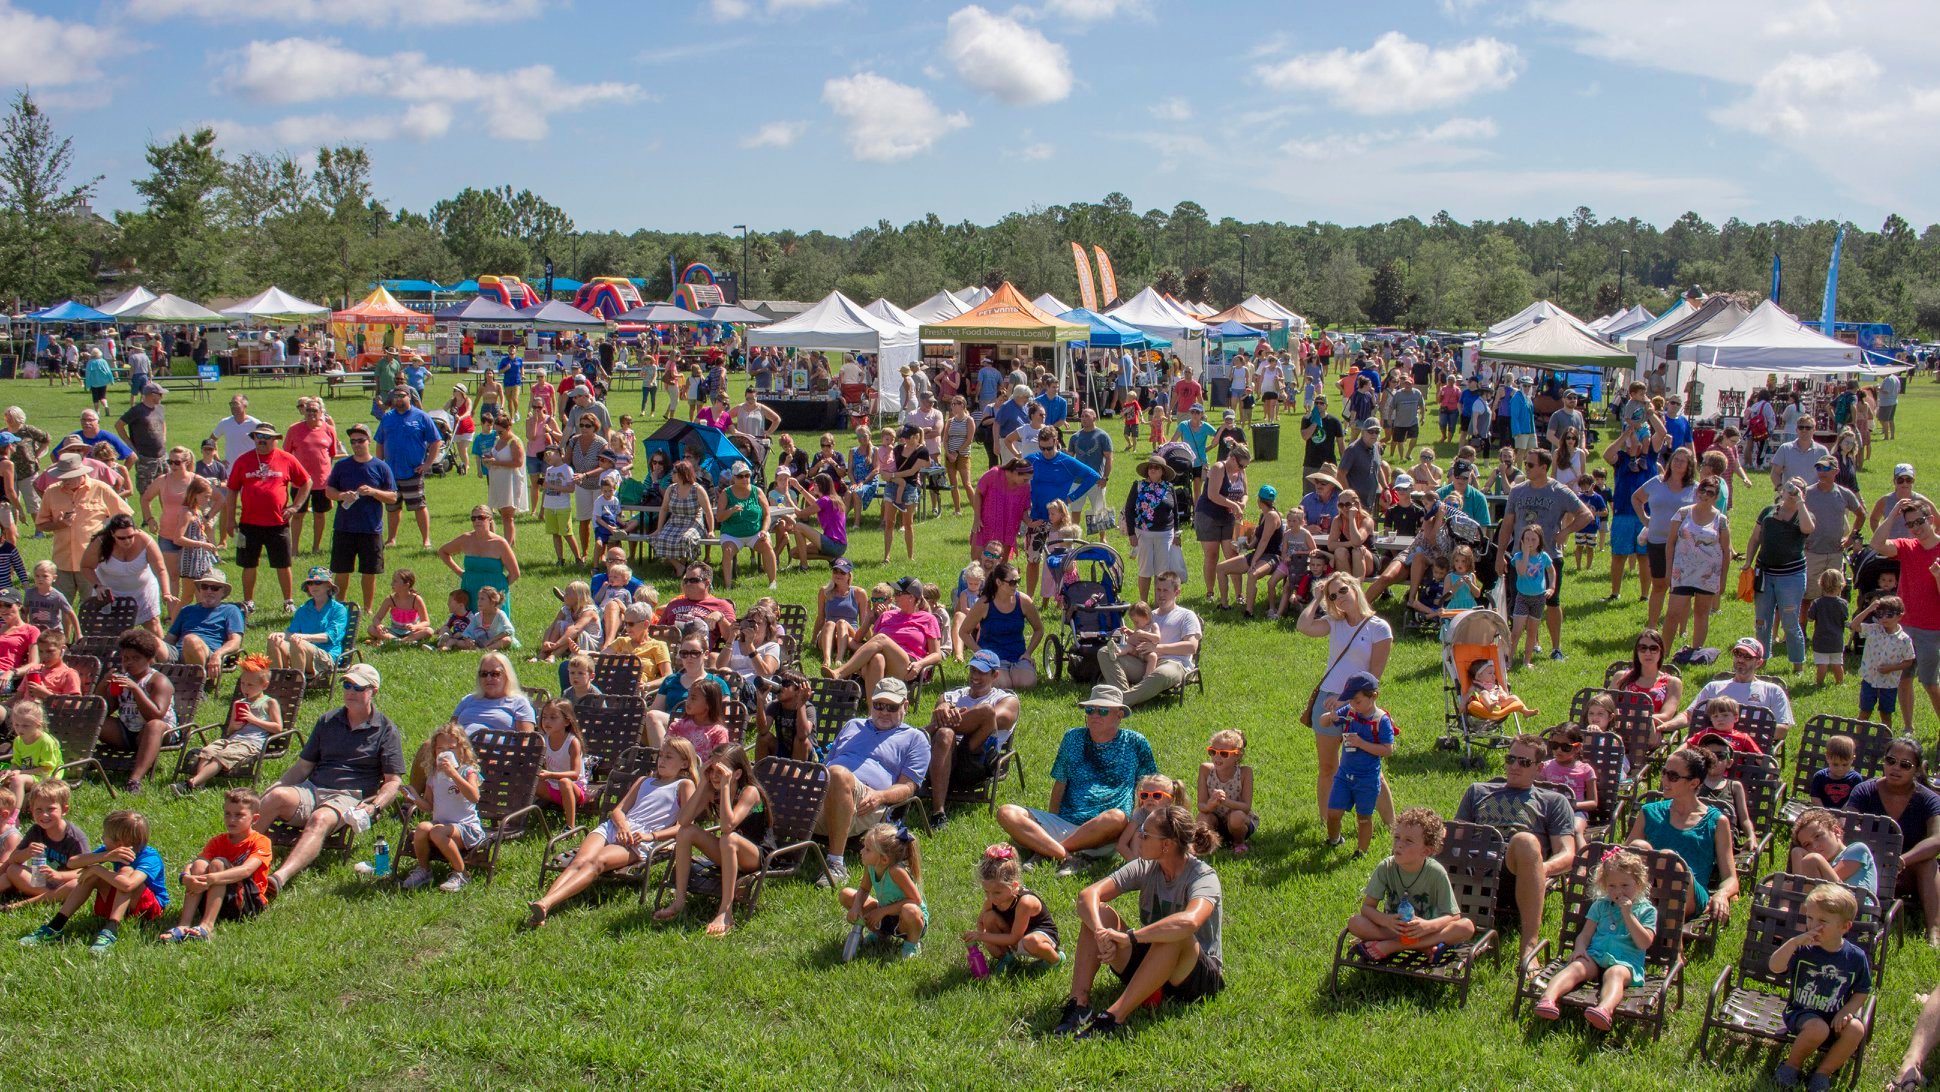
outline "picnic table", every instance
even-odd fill
[[[334,399],[338,394],[346,391],[353,392],[374,393],[376,380],[374,375],[367,373],[345,373],[340,375],[325,375],[319,377],[318,388],[319,395]]]
[[[210,396],[210,386],[197,371],[181,375],[153,374],[150,381],[171,393],[186,391],[193,393],[197,401],[208,401]]]
[[[243,365],[236,369],[246,387],[263,385],[286,384],[303,378],[300,368],[286,364],[265,363]]]

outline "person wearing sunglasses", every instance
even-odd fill
[[[931,789],[933,804],[930,824],[934,831],[947,821],[948,800],[952,789],[970,788],[988,781],[995,772],[994,764],[999,748],[990,743],[1007,739],[1020,719],[1021,707],[1017,694],[999,685],[1003,665],[995,652],[981,648],[969,657],[967,668],[968,685],[942,693],[934,706],[927,729],[932,744]]]
[[[1654,719],[1660,726],[1677,714],[1682,705],[1683,681],[1679,676],[1663,670],[1669,643],[1661,632],[1646,628],[1634,640],[1631,661],[1609,682],[1612,689],[1643,694],[1651,699]]]
[[[1016,549],[1019,535],[1033,502],[1034,465],[1022,458],[1012,458],[985,471],[971,495],[972,530],[969,537],[969,555],[973,560],[980,555],[987,543],[996,543],[1007,560]]]
[[[1890,743],[1881,762],[1881,774],[1851,789],[1844,808],[1863,814],[1894,818],[1906,837],[1898,876],[1879,876],[1879,890],[1889,893],[1904,883],[1915,888],[1924,914],[1929,944],[1940,945],[1940,880],[1936,876],[1936,857],[1940,855],[1940,793],[1936,793],[1929,779],[1922,745],[1912,737],[1900,737]]]
[[[375,594],[376,576],[384,571],[383,550],[384,508],[397,500],[397,483],[389,465],[374,455],[371,427],[359,421],[349,427],[350,456],[336,460],[323,480],[323,494],[338,507],[333,518],[330,566],[341,599],[347,594],[352,572],[361,574],[362,607],[367,617]]]
[[[360,836],[399,793],[407,769],[401,730],[375,706],[381,678],[376,667],[358,662],[341,675],[342,705],[315,722],[296,760],[264,797],[254,829],[265,833],[275,824],[282,821],[301,830],[301,836],[269,879],[272,893],[280,892],[292,878],[313,863],[330,835],[347,823]]]
[[[289,521],[306,502],[315,484],[307,471],[294,456],[274,446],[281,433],[271,425],[259,425],[251,434],[255,449],[238,456],[231,465],[228,483],[228,501],[224,521],[225,530],[238,530],[237,561],[242,570],[243,610],[246,616],[256,609],[253,599],[259,562],[265,551],[284,595],[284,612],[294,613],[292,558],[293,549],[289,533]]]
[[[681,593],[659,609],[654,620],[656,625],[683,627],[690,621],[699,623],[709,632],[709,648],[717,648],[734,638],[736,614],[733,604],[712,594],[713,567],[702,560],[687,564],[682,576]]]
[[[491,509],[480,503],[469,512],[469,530],[460,533],[438,548],[438,559],[454,574],[461,578],[461,588],[471,599],[475,610],[477,593],[482,588],[490,586],[509,598],[512,584],[520,579],[521,573],[516,553],[510,542],[496,532]]]
[[[924,608],[922,582],[914,576],[905,576],[896,580],[893,590],[893,605],[876,613],[873,636],[862,642],[848,659],[828,672],[834,678],[860,677],[866,690],[872,690],[879,679],[890,678],[911,682],[919,681],[924,671],[942,661],[941,626],[934,614]]]
[[[1871,541],[1872,549],[1882,557],[1898,559],[1901,576],[1898,591],[1904,606],[1903,627],[1913,641],[1917,658],[1912,676],[1925,691],[1936,713],[1940,713],[1940,584],[1928,576],[1940,562],[1940,529],[1935,526],[1936,512],[1933,504],[1921,498],[1900,501],[1895,513],[1905,528],[1903,536],[1892,535],[1890,522],[1877,523]],[[1903,682],[1901,698],[1903,713],[1911,733],[1912,713],[1909,684]],[[1896,485],[1903,469],[1910,489],[1912,468],[1903,463],[1895,469]]]
[[[1539,940],[1548,880],[1566,874],[1572,866],[1578,845],[1572,797],[1535,784],[1547,751],[1544,737],[1530,732],[1515,736],[1505,754],[1503,779],[1472,783],[1464,793],[1454,815],[1458,821],[1515,829],[1508,842],[1504,863],[1514,878],[1514,898],[1520,914],[1520,958],[1526,960]]]
[[[829,775],[820,826],[829,839],[828,874],[816,882],[839,888],[849,877],[844,853],[848,841],[883,820],[889,810],[916,798],[929,774],[932,760],[930,734],[907,723],[908,688],[898,679],[886,677],[869,689],[868,710],[842,727],[823,759]]]
[[[525,694],[513,669],[511,659],[502,652],[490,651],[481,656],[478,663],[475,689],[457,702],[449,719],[463,727],[468,737],[481,730],[528,732],[534,730],[537,718],[531,701]]]
[[[395,545],[402,511],[408,508],[414,513],[422,544],[427,549],[431,548],[430,511],[424,498],[424,475],[438,460],[445,442],[437,426],[427,413],[412,403],[410,387],[394,387],[389,394],[390,409],[380,418],[373,437],[377,454],[390,467],[397,485],[398,499],[387,505],[387,525],[386,546]]]
[[[1739,895],[1731,820],[1723,811],[1699,796],[1716,763],[1714,756],[1700,747],[1687,747],[1666,758],[1659,783],[1665,798],[1643,805],[1631,826],[1626,840],[1636,847],[1672,851],[1685,863],[1692,881],[1685,908],[1687,914],[1708,913],[1722,925],[1729,922],[1731,903]]]
[[[1141,778],[1158,773],[1150,742],[1140,733],[1121,726],[1129,707],[1121,689],[1101,682],[1080,705],[1085,725],[1064,732],[1052,769],[1053,784],[1046,810],[1009,804],[998,807],[996,819],[1018,848],[1058,863],[1060,875],[1076,874],[1086,859],[1110,858],[1136,804],[1135,789]]]
[[[1866,526],[1868,530],[1876,530],[1884,523],[1888,528],[1887,533],[1888,539],[1906,537],[1911,533],[1904,521],[1901,510],[1904,502],[1916,500],[1931,507],[1934,503],[1915,488],[1916,472],[1911,463],[1898,463],[1893,468],[1891,489],[1872,504]]]

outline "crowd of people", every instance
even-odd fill
[[[784,366],[766,353],[738,408],[726,390],[733,345],[690,377],[648,353],[641,411],[659,380],[754,458],[722,464],[655,447],[636,477],[639,438],[604,384],[627,359],[588,346],[582,371],[527,370],[515,354],[453,390],[444,425],[424,411],[424,377],[387,356],[370,419],[339,430],[323,400],[305,398],[287,430],[256,418],[239,393],[223,418],[172,446],[164,390],[145,382],[109,432],[104,389],[70,432],[33,429],[14,408],[0,442],[0,499],[48,537],[48,558],[26,569],[12,520],[0,521],[0,675],[12,688],[13,757],[0,808],[32,819],[0,836],[6,890],[56,912],[21,943],[48,944],[91,905],[104,951],[125,919],[156,920],[183,894],[169,941],[208,940],[218,921],[263,912],[345,827],[356,836],[399,801],[418,812],[405,888],[463,889],[482,827],[477,733],[542,733],[541,797],[573,819],[601,793],[578,726],[599,654],[635,657],[653,770],[623,789],[527,913],[536,928],[604,874],[667,860],[675,896],[656,918],[682,917],[697,853],[726,881],[757,867],[773,820],[756,763],[769,755],[825,766],[826,877],[854,929],[919,953],[932,918],[911,811],[945,826],[954,790],[997,775],[1054,628],[1100,606],[1070,598],[1082,546],[1122,535],[1130,568],[1078,675],[1096,681],[1054,757],[1046,806],[1000,805],[997,843],[974,866],[987,902],[962,938],[985,968],[1073,960],[1070,997],[1056,1032],[1117,1036],[1146,997],[1203,1000],[1225,988],[1217,845],[1245,855],[1260,823],[1243,727],[1214,730],[1191,784],[1166,776],[1127,717],[1196,677],[1210,614],[1328,640],[1325,669],[1297,709],[1316,746],[1316,817],[1329,849],[1372,855],[1377,816],[1393,837],[1347,927],[1368,963],[1459,947],[1474,936],[1436,856],[1449,821],[1505,828],[1505,896],[1521,909],[1520,957],[1535,953],[1550,881],[1574,868],[1599,780],[1579,750],[1616,710],[1595,702],[1545,734],[1505,731],[1503,779],[1472,784],[1448,820],[1421,806],[1396,811],[1389,764],[1399,729],[1380,701],[1394,642],[1419,629],[1432,641],[1455,612],[1502,607],[1509,654],[1453,680],[1468,708],[1498,721],[1521,712],[1512,672],[1567,658],[1562,586],[1608,555],[1610,600],[1636,593],[1645,626],[1610,691],[1646,696],[1662,759],[1624,776],[1659,778],[1661,799],[1635,807],[1618,848],[1597,863],[1598,902],[1534,1012],[1553,1020],[1572,991],[1593,989],[1585,1020],[1607,1029],[1655,937],[1644,851],[1673,851],[1695,880],[1688,913],[1728,920],[1739,890],[1732,763],[1768,745],[1734,726],[1743,705],[1768,710],[1782,739],[1810,649],[1818,681],[1844,682],[1849,641],[1863,641],[1853,712],[1905,727],[1870,779],[1854,771],[1852,740],[1833,740],[1813,803],[1895,818],[1907,836],[1896,877],[1814,811],[1797,819],[1791,869],[1824,881],[1803,907],[1813,929],[1783,946],[1773,970],[1796,966],[1783,1083],[1832,1075],[1864,1034],[1855,1017],[1871,987],[1865,952],[1840,937],[1856,916],[1849,887],[1887,898],[1898,885],[1940,922],[1940,807],[1913,736],[1916,682],[1940,714],[1940,531],[1907,463],[1871,505],[1856,490],[1877,426],[1890,441],[1901,382],[1755,394],[1740,424],[1698,437],[1678,394],[1633,383],[1599,415],[1574,389],[1457,359],[1426,339],[1381,344],[1344,358],[1325,337],[1225,359],[1205,386],[1178,361],[1121,359],[1108,403],[1077,407],[1047,372],[998,364],[906,375],[906,412],[889,428],[801,451],[760,397]],[[266,682],[279,667],[338,681],[342,694],[268,792],[226,791],[222,830],[180,874],[168,873],[135,807],[107,814],[97,848],[66,818],[73,798],[43,702],[85,687],[62,657],[92,602],[132,599],[135,616],[92,686],[110,705],[101,739],[136,754],[122,789],[139,794],[180,727],[167,662],[235,668],[239,699],[174,789],[189,795],[256,758],[288,726]],[[378,709],[379,664],[345,662],[359,643],[477,652],[477,683],[409,761],[402,731]],[[848,535],[877,501],[888,565],[899,529],[909,562],[924,489],[968,509],[968,560],[951,588],[906,575],[858,584]],[[519,635],[505,606],[523,574],[517,536],[538,522],[561,565],[581,568],[544,633]],[[827,562],[830,576],[792,633],[771,596],[740,612],[714,589],[752,563],[773,588],[783,563]],[[1264,424],[1300,429],[1301,496],[1248,482],[1254,408]],[[486,479],[465,532],[435,546],[425,478],[448,471]],[[1755,603],[1756,629],[1729,646],[1730,675],[1687,691],[1683,675],[1714,659],[1711,615],[1733,593]],[[440,624],[411,569],[386,566],[409,509],[424,549],[456,580]],[[1059,909],[1023,883],[1037,861],[1074,875],[1115,857],[1126,861]],[[862,696],[854,719],[823,725],[806,658]],[[265,554],[289,620],[245,654]],[[1775,491],[1735,550],[1727,513],[1760,472]],[[681,587],[668,597],[634,572],[632,545],[674,565]],[[528,696],[514,665],[556,663],[559,698]],[[947,662],[961,664],[966,684],[914,707]],[[294,573],[305,518],[328,563]],[[1092,984],[1105,964],[1125,983],[1114,1003],[1093,1005]],[[1873,568],[1848,609],[1848,556],[1862,548]],[[1780,636],[1791,675],[1760,675]],[[736,926],[730,899],[706,925],[717,936]],[[1151,447],[1116,484],[1116,455]],[[241,598],[218,563],[233,548]],[[266,833],[293,834],[279,864]],[[1124,420],[1122,438],[1100,426],[1101,409]],[[1135,917],[1111,906],[1136,891]]]

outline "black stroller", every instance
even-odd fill
[[[1064,632],[1051,634],[1042,645],[1042,675],[1055,680],[1067,673],[1075,683],[1094,684],[1101,676],[1097,653],[1115,638],[1129,604],[1120,601],[1119,593],[1124,580],[1122,559],[1115,549],[1106,544],[1087,542],[1058,547],[1049,558],[1062,612]]]
[[[1900,573],[1900,561],[1896,558],[1884,557],[1867,548],[1857,551],[1852,560],[1853,573],[1852,584],[1856,597],[1852,614],[1856,616],[1882,595],[1896,594]],[[1849,639],[1848,648],[1850,652],[1864,656],[1864,641],[1858,634],[1854,632]],[[1883,582],[1890,583],[1891,587],[1881,588]]]

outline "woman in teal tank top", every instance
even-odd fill
[[[475,609],[477,590],[490,586],[509,596],[511,583],[519,579],[520,573],[516,556],[510,542],[493,530],[493,513],[487,506],[479,505],[471,510],[471,530],[457,536],[442,546],[438,552],[439,558],[453,573],[461,577],[461,587]]]
[[[776,586],[778,562],[772,541],[767,533],[769,525],[769,510],[767,497],[763,491],[753,486],[751,466],[744,462],[735,464],[728,485],[722,489],[714,517],[722,546],[724,566],[727,575],[726,586],[731,587],[737,554],[742,548],[754,551],[760,560],[771,590]]]
[[[1694,887],[1685,909],[1692,913],[1707,910],[1722,922],[1728,920],[1731,902],[1739,892],[1730,824],[1721,811],[1697,796],[1714,762],[1712,755],[1700,749],[1685,748],[1666,760],[1660,783],[1666,798],[1643,806],[1628,835],[1632,844],[1676,853],[1690,871]]]

